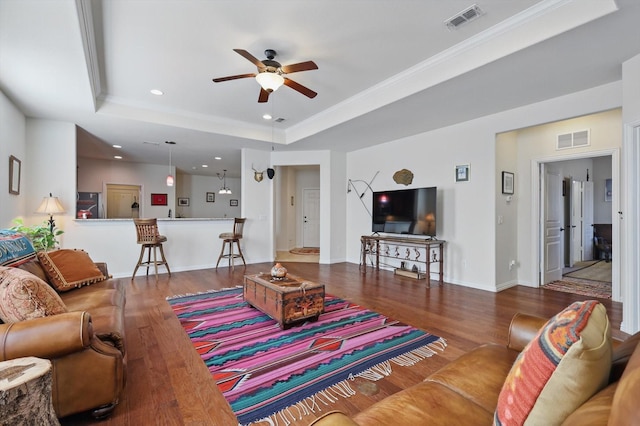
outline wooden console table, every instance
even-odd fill
[[[371,236],[361,236],[361,260],[360,267],[366,270],[368,257],[372,256],[372,266],[379,270],[381,258],[389,258],[416,263],[424,264],[426,270],[425,277],[429,286],[431,282],[431,263],[439,263],[439,268],[438,275],[440,283],[443,283],[444,259],[444,253],[443,248],[446,241],[442,240],[421,238],[383,236],[373,235]],[[421,248],[424,252],[424,258],[422,255]]]

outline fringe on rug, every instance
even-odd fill
[[[266,418],[242,426],[260,426],[264,425],[275,426],[287,426],[294,422],[316,413],[321,413],[323,408],[327,409],[341,398],[349,398],[357,393],[348,382],[361,378],[372,381],[377,381],[392,374],[391,363],[401,366],[411,366],[444,350],[448,344],[443,337],[427,345],[426,345],[378,364],[358,374],[350,375],[348,379],[331,386],[297,403],[277,412]]]
[[[235,289],[239,288],[243,288],[243,286],[242,285],[238,285],[234,287],[228,287],[220,289],[216,289],[199,292],[194,293],[190,293],[175,295],[166,297],[165,300],[172,300],[181,298],[186,297],[207,294],[212,294]]]

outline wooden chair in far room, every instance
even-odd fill
[[[162,243],[168,241],[166,237],[159,234],[156,218],[144,219],[137,219],[133,219],[136,228],[137,238],[137,243],[141,245],[141,250],[139,258],[133,273],[132,280],[134,279],[137,271],[140,266],[146,266],[147,269],[146,274],[148,277],[149,268],[152,264],[154,266],[156,279],[158,275],[158,265],[164,265],[170,277],[171,274],[168,263],[166,260]],[[157,261],[157,251],[158,247],[160,251],[161,261]],[[147,260],[143,261],[145,250],[147,250]],[[151,251],[153,248],[153,262],[151,259]]]
[[[223,233],[219,235],[219,238],[223,240],[222,248],[216,264],[216,269],[217,269],[220,261],[223,257],[229,259],[229,266],[234,267],[234,259],[240,257],[243,263],[246,267],[246,263],[241,250],[240,244],[243,234],[243,229],[246,218],[234,218],[233,232],[229,233]],[[237,253],[234,253],[233,246],[234,242],[237,246]],[[228,251],[225,255],[225,249],[228,244]]]

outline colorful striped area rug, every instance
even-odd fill
[[[275,425],[275,416],[280,417],[281,421],[326,410],[331,401],[356,394],[349,383],[355,376],[377,381],[392,372],[391,364],[410,366],[445,349],[445,340],[333,296],[325,295],[325,311],[316,322],[306,322],[283,331],[274,320],[243,302],[242,287],[198,294],[172,297],[168,301],[190,339],[211,373],[219,388],[242,424],[250,424],[264,419]]]

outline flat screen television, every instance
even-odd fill
[[[372,231],[395,234],[420,235],[432,237],[436,237],[436,221],[437,187],[433,187],[375,192],[373,192],[372,221]]]

